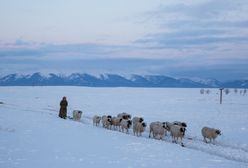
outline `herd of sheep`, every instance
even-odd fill
[[[137,136],[142,136],[142,134],[147,126],[147,125],[142,117],[133,117],[131,120],[131,115],[127,113],[123,112],[124,113],[121,113],[116,116],[105,115],[101,116],[95,115],[93,118],[93,125],[98,127],[101,123],[103,128],[117,130],[122,132],[129,133],[129,130],[132,126],[133,134]],[[178,143],[180,139],[180,142],[183,147],[184,146],[182,141],[184,137],[187,125],[185,122],[176,121],[172,122],[163,122],[157,121],[155,122],[150,123],[149,128],[149,138],[150,138],[152,134],[152,138],[164,140],[163,139],[167,134],[167,132],[169,132],[172,138],[172,142],[174,143]],[[203,137],[205,142],[208,143],[207,139],[209,139],[209,143],[214,142],[215,138],[219,135],[221,135],[221,131],[218,129],[206,127],[203,127],[201,131]],[[74,111],[73,112],[73,119],[77,121],[79,121],[83,112],[76,110]]]

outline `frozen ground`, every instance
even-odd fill
[[[222,105],[219,104],[219,89],[211,89],[210,94],[201,95],[198,89],[161,89],[139,88],[97,88],[75,87],[0,87],[0,168],[42,168],[46,167],[57,168],[102,168],[107,167],[130,168],[145,167],[149,168],[182,167],[186,168],[191,167],[211,168],[248,167],[248,95],[235,94],[232,89],[230,95],[224,95]],[[187,122],[188,126],[184,141],[185,147],[172,143],[168,135],[164,141],[148,139],[148,127],[142,137],[133,136],[132,131],[128,134],[93,126],[91,119],[94,114],[102,115],[106,114],[115,115],[121,112],[127,112],[135,116],[142,116],[148,124],[153,121],[173,121],[177,120]],[[66,95],[69,102],[68,115],[70,115],[75,108],[83,111],[81,122],[76,122],[69,119],[65,120],[58,118],[59,103],[62,97]],[[221,129],[223,135],[218,137],[215,145],[203,143],[200,130],[204,125]]]

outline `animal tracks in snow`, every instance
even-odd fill
[[[230,160],[240,162],[248,163],[248,149],[235,145],[231,145],[220,143],[212,144],[206,143],[202,140],[198,138],[194,137],[188,137],[186,136],[183,141],[184,143],[184,147],[188,149],[200,151],[206,153],[220,157]],[[89,120],[87,121],[80,121],[84,124],[88,124],[92,122],[88,121],[92,118],[88,116],[84,116],[83,120]],[[167,136],[163,141],[167,143],[172,143],[171,139],[167,134]],[[138,138],[144,138],[151,139],[153,138],[148,138],[147,133],[148,135],[148,131],[146,131],[145,134]],[[126,135],[132,136],[134,135],[130,133]],[[173,144],[178,145],[180,144],[177,144],[173,143]]]
[[[195,150],[199,151],[223,158],[234,161],[248,163],[248,149],[242,146],[235,144],[234,145],[221,143],[211,144],[204,143],[203,140],[196,137],[190,137],[186,136],[183,141],[184,143],[184,147],[187,149]],[[46,113],[50,115],[55,115],[55,113],[53,114],[50,112],[55,112],[55,109],[51,108],[52,107],[46,108],[44,108],[40,110],[39,109],[35,109],[24,107],[15,106],[14,104],[4,104],[6,105],[1,107],[4,108],[9,108],[14,110],[18,110],[20,108],[23,110],[28,111]],[[91,126],[92,122],[92,118],[91,116],[83,115],[83,119],[81,119],[80,123],[90,126]],[[15,132],[15,129],[9,128],[0,127],[0,131],[9,132]],[[171,138],[167,135],[164,139],[163,141],[166,143],[171,143],[177,145],[179,145],[171,142]],[[148,131],[146,131],[140,138],[144,138],[151,139],[153,138],[148,138]],[[130,132],[129,136],[134,136]],[[102,128],[103,130],[102,126],[97,128]]]

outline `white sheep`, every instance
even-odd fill
[[[125,129],[127,134],[128,132],[128,131],[132,124],[132,121],[131,120],[121,119],[120,125],[121,127],[122,132],[124,132]]]
[[[187,124],[185,122],[175,121],[174,122],[170,123],[172,122],[165,122],[167,127],[167,130],[170,132],[171,127],[174,125],[178,125],[185,128],[187,127]]]
[[[97,115],[96,114],[93,118],[93,125],[98,126],[99,126],[101,119],[101,117]]]
[[[73,110],[73,120],[78,121],[80,121],[82,115],[82,111],[78,110]]]
[[[181,126],[186,128],[187,126],[188,125],[184,122],[176,121],[175,120],[172,124]]]
[[[110,129],[111,127],[111,120],[112,118],[109,114],[108,116],[104,115],[103,117],[102,115],[102,126],[105,128]]]
[[[144,120],[142,117],[134,117],[132,120],[132,124],[134,125],[138,122],[142,123]]]
[[[174,124],[170,122],[165,122],[166,126],[168,131],[170,131],[171,128]]]
[[[170,128],[171,135],[173,139],[172,142],[178,143],[177,142],[179,138],[181,141],[182,146],[183,146],[182,139],[184,137],[186,129],[185,127],[177,125],[172,125]]]
[[[115,131],[117,128],[120,132],[120,125],[122,118],[116,117],[112,117],[111,123]]]
[[[210,143],[211,143],[213,139],[213,143],[214,143],[217,136],[220,135],[221,135],[221,131],[218,129],[206,127],[203,127],[201,131],[203,137],[205,142],[207,143],[207,139],[206,139],[207,137],[210,141]]]
[[[131,115],[125,112],[118,114],[117,117],[122,118],[128,120],[126,119],[131,119]]]
[[[135,122],[137,123],[133,124],[133,131],[134,135],[141,136],[143,135],[141,134],[145,131],[146,123],[142,122]]]
[[[150,123],[150,127],[149,138],[151,137],[151,133],[153,134],[153,138],[157,138],[162,140],[165,135],[166,135],[167,131],[166,129],[167,129],[166,123],[164,121],[163,123],[158,121],[156,122],[154,122]]]

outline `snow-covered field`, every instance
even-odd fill
[[[200,94],[199,89],[174,89],[164,88],[160,89],[142,88],[98,88],[76,87],[0,87],[0,168],[95,168],[137,168],[142,167],[153,168],[176,167],[219,168],[248,167],[248,95],[236,94],[232,91],[229,95],[223,95],[223,104],[219,105],[219,89],[211,89],[210,94]],[[153,121],[185,121],[188,125],[184,141],[185,147],[181,147],[179,144],[171,143],[171,138],[167,135],[163,141],[148,138],[148,127],[142,137],[133,136],[132,131],[128,134],[93,126],[92,121],[92,116],[106,114],[114,116],[122,112],[127,112],[135,116],[142,116],[148,125]],[[63,95],[67,97],[69,104],[68,115],[72,116],[72,110],[78,109],[83,111],[83,116],[80,123],[69,119],[65,120],[58,118],[59,103]],[[219,128],[223,134],[216,139],[216,144],[207,144],[202,141],[201,130],[203,126]]]

